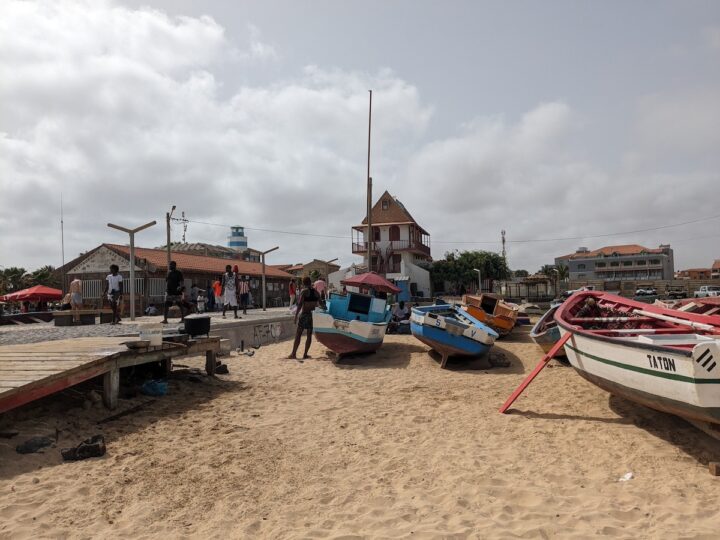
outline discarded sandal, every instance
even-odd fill
[[[106,448],[103,435],[96,435],[83,441],[77,446],[73,448],[66,448],[61,450],[61,454],[64,460],[69,461],[75,461],[82,460],[93,457],[99,457],[105,455],[106,451]]]

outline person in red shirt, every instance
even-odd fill
[[[214,280],[212,287],[212,292],[215,298],[215,310],[219,312],[219,310],[223,304],[222,295],[222,286],[219,280]]]
[[[295,303],[296,297],[296,288],[294,280],[291,280],[289,286],[290,304],[291,308]]]

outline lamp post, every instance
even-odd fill
[[[481,270],[476,268],[472,270],[474,270],[478,275],[478,280],[479,286],[478,293],[480,294],[482,293],[482,289]]]
[[[170,222],[172,215],[177,206],[173,205],[170,212],[166,213],[166,235],[167,263],[168,271],[170,266],[171,258],[171,248],[170,243],[171,241]]]
[[[280,248],[277,246],[261,253],[262,269],[262,306],[263,311],[266,311],[266,268],[265,259],[265,255]]]
[[[130,302],[131,320],[135,321],[135,275],[134,270],[135,264],[135,260],[134,237],[136,233],[155,225],[157,221],[153,220],[153,221],[145,224],[134,229],[130,229],[109,223],[107,225],[108,227],[116,229],[129,234],[130,242]]]

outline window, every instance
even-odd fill
[[[398,226],[396,225],[392,225],[389,229],[389,240],[392,241],[399,241],[400,239],[400,230]]]
[[[606,263],[604,262],[599,262],[595,264],[596,268],[602,268],[606,267]]]
[[[586,265],[584,264],[578,264],[578,270],[584,270],[586,269]]]
[[[660,264],[660,260],[658,259],[651,259],[650,262],[651,265],[658,265]]]
[[[381,238],[380,233],[380,228],[376,227],[373,227],[373,233],[374,241],[380,241]]]
[[[383,200],[382,203],[382,210],[388,210],[389,206],[389,201],[387,200]]]
[[[623,261],[623,266],[632,266],[633,262],[631,261]]]
[[[610,266],[613,267],[617,267],[621,264],[617,261],[614,261],[610,263]]]
[[[639,266],[645,266],[647,262],[646,260],[639,260],[635,263]]]

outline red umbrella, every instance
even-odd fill
[[[34,302],[52,300],[58,300],[63,298],[63,294],[61,290],[39,285],[33,287],[8,294],[4,296],[0,297],[0,300],[7,301],[30,301]]]
[[[380,292],[391,293],[397,294],[402,290],[375,272],[369,272],[357,275],[345,280],[340,281],[342,285],[373,289]]]

